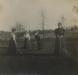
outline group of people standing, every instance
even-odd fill
[[[54,31],[56,37],[55,42],[55,50],[54,51],[55,55],[59,55],[59,51],[62,50],[63,46],[64,48],[63,39],[65,30],[64,29],[62,25],[62,23],[58,23],[58,29],[57,27]],[[9,50],[8,50],[11,55],[13,54],[17,54],[18,53],[17,48],[16,34],[14,33],[16,33],[16,29],[12,29],[11,36],[9,40]],[[26,49],[30,48],[29,47],[28,43],[30,43],[31,37],[30,38],[30,33],[29,32],[25,32],[24,35],[24,47],[22,48]],[[37,46],[38,50],[42,49],[41,48],[41,44],[40,40],[41,40],[39,33],[40,32],[37,32],[34,34]]]
[[[11,32],[9,40],[8,53],[12,55],[17,54],[19,53],[18,48],[17,50],[18,44],[16,38],[16,29],[14,27]],[[30,32],[29,31],[25,31],[24,34],[23,38],[24,36],[24,40],[23,49],[29,50],[31,47],[31,39]],[[40,37],[38,32],[37,32],[34,34],[37,46],[37,47],[40,51]]]

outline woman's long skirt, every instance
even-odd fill
[[[17,51],[16,46],[16,45],[13,39],[10,39],[9,42],[8,53],[11,55],[16,55],[16,49]]]
[[[55,55],[59,56],[58,55],[60,54],[64,47],[64,41],[62,37],[62,39],[56,38],[55,41],[55,52],[54,50]]]

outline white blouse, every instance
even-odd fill
[[[16,40],[16,35],[13,33],[11,33],[11,35],[14,41]]]
[[[24,38],[27,38],[28,40],[32,39],[30,37],[30,34],[28,33],[24,35]]]

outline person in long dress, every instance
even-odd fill
[[[24,39],[24,49],[30,49],[31,45],[30,46],[31,39],[29,31],[26,32],[25,30]]]
[[[64,45],[63,39],[64,37],[64,33],[65,31],[61,23],[59,21],[58,25],[58,29],[57,27],[54,32],[55,32],[56,39],[55,40],[55,52],[54,52],[57,57],[59,55],[61,50],[63,49]]]
[[[37,46],[37,49],[40,50],[41,48],[41,40],[39,34],[39,32],[36,32],[35,34],[35,38]]]
[[[16,34],[16,29],[13,28],[11,34],[10,33],[11,36],[9,40],[9,51],[8,49],[9,53],[9,54],[14,55],[16,55],[17,51],[17,44],[16,37],[15,32]]]

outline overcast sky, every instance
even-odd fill
[[[64,26],[66,26],[64,27],[74,25],[76,24],[77,26],[78,22],[78,14],[76,12],[72,12],[73,5],[77,5],[78,3],[77,3],[78,1],[76,0],[0,0],[0,30],[4,30],[7,31],[17,23],[15,22],[18,22],[24,25],[25,27],[25,29],[30,29],[32,30],[37,29],[41,29],[42,25],[41,23],[42,23],[41,11],[43,10],[44,14],[45,25],[45,29],[52,29],[56,28],[58,21],[61,21],[61,17],[64,16],[65,18]]]

